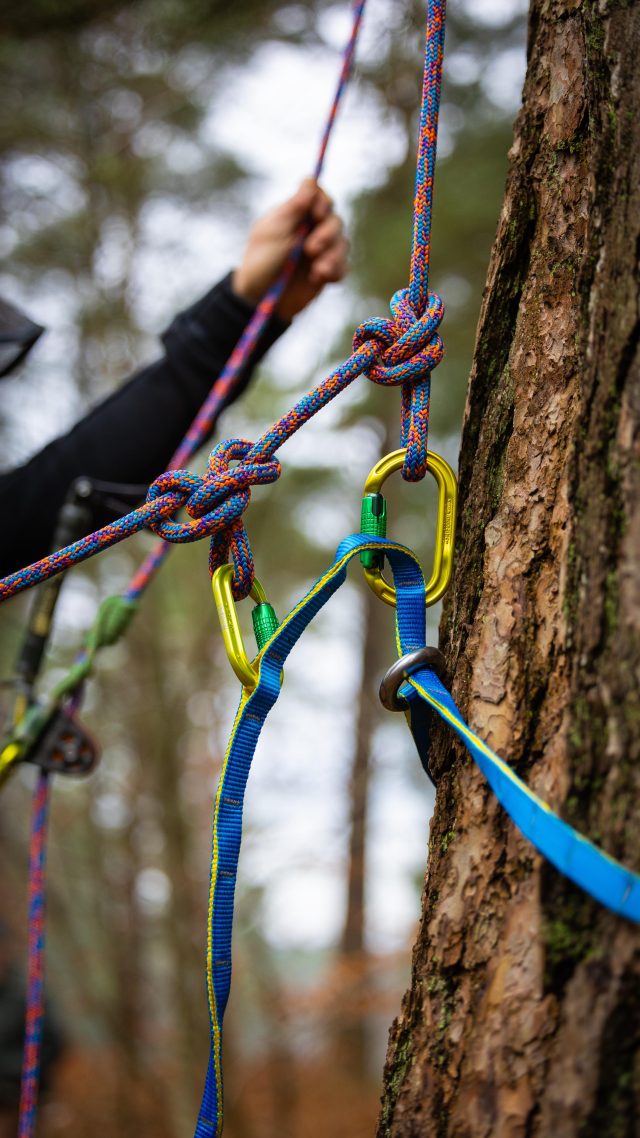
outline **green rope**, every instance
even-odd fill
[[[94,624],[87,633],[84,650],[81,655],[54,689],[52,695],[52,701],[56,706],[69,694],[75,691],[88,677],[92,671],[96,655],[101,648],[114,645],[124,633],[139,604],[120,595],[113,595],[106,598],[99,607]]]

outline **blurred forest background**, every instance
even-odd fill
[[[24,370],[1,385],[0,414],[3,464],[13,466],[62,430],[157,351],[157,336],[173,316],[233,265],[250,221],[290,192],[311,168],[349,23],[349,3],[312,0],[152,0],[123,4],[117,0],[9,1],[0,15],[2,78],[0,121],[0,291],[51,328]],[[234,980],[225,1036],[228,1138],[306,1138],[373,1134],[387,1031],[405,987],[427,849],[431,796],[401,718],[387,715],[376,701],[379,677],[394,655],[391,616],[355,574],[290,658],[283,695],[263,737],[249,788],[235,930]],[[192,1133],[205,1071],[208,1029],[203,973],[211,810],[216,777],[239,694],[221,645],[202,546],[177,548],[121,646],[105,651],[82,717],[101,742],[103,762],[90,780],[56,782],[51,819],[48,993],[66,1047],[40,1111],[42,1138],[176,1138]],[[412,0],[369,0],[355,78],[332,143],[324,182],[350,227],[353,275],[311,308],[270,355],[246,397],[225,416],[217,433],[252,438],[348,351],[353,328],[364,317],[385,314],[392,291],[407,283],[425,4]],[[450,0],[430,282],[445,300],[445,359],[433,376],[431,445],[454,462],[474,334],[525,63],[525,0]],[[254,494],[247,521],[260,577],[279,613],[287,611],[328,562],[341,538],[358,527],[362,480],[382,452],[397,447],[398,395],[360,381],[284,449],[281,482]],[[150,542],[145,536],[72,573],[65,585],[44,687],[51,686],[69,663],[103,596],[122,588]],[[30,769],[12,779],[0,801],[2,952],[20,970],[24,958]],[[390,532],[428,557],[433,501],[429,487],[402,487],[399,477],[390,487]],[[29,597],[14,600],[1,611],[1,676],[9,676]]]

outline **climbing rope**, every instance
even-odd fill
[[[211,1030],[211,1051],[195,1138],[220,1138],[223,1122],[222,1025],[231,979],[231,942],[235,883],[241,836],[243,794],[262,724],[281,691],[283,663],[309,622],[345,579],[348,562],[358,554],[366,567],[379,566],[382,553],[393,570],[398,662],[387,676],[386,697],[405,707],[423,764],[427,769],[424,706],[432,707],[461,737],[509,815],[543,855],[591,896],[626,918],[640,924],[640,879],[560,820],[467,725],[432,666],[438,653],[426,647],[425,604],[442,593],[439,566],[448,562],[453,536],[454,494],[440,511],[434,578],[427,587],[414,554],[382,536],[352,535],[339,546],[334,563],[278,627],[275,618],[264,627],[256,660],[239,670],[244,679],[241,698],[215,799],[207,947],[207,984]],[[147,525],[167,543],[210,538],[210,565],[215,588],[225,580],[230,593],[222,608],[226,626],[235,601],[251,593],[265,606],[254,572],[252,555],[242,520],[253,485],[273,483],[281,474],[276,452],[289,437],[362,373],[375,383],[401,387],[401,473],[412,482],[439,466],[427,451],[430,372],[443,356],[438,330],[443,310],[441,299],[428,288],[432,194],[444,29],[444,0],[429,0],[409,288],[396,293],[391,302],[392,319],[368,321],[357,329],[351,357],[300,401],[255,443],[235,439],[219,444],[211,454],[207,473],[202,479],[184,470],[169,470],[152,485],[145,505],[125,518],[0,583],[0,599],[48,577]],[[129,619],[137,596],[126,594],[121,611],[108,612],[88,651],[90,655]],[[36,856],[45,826],[36,810],[34,876],[41,874],[43,861]],[[381,597],[392,587],[366,569]],[[87,672],[77,673],[60,698],[77,689]],[[182,524],[171,519],[182,504],[192,520]],[[46,820],[46,777],[38,787]],[[24,1096],[28,1115],[31,1069],[27,1070]],[[38,930],[39,894],[35,893],[34,938]],[[377,501],[370,520],[383,517]],[[34,971],[34,991],[37,995],[37,967]],[[21,1138],[31,1138],[31,1131],[21,1131]]]
[[[277,280],[258,305],[229,359],[169,464],[172,476],[163,475],[150,487],[145,506],[0,581],[0,602],[19,592],[34,586],[105,550],[142,529],[149,528],[159,536],[159,541],[133,576],[121,598],[108,598],[105,603],[125,615],[119,626],[118,635],[123,631],[137,607],[137,603],[168,555],[172,542],[196,540],[229,527],[233,531],[235,560],[245,586],[253,577],[253,563],[244,528],[234,524],[236,513],[247,507],[249,496],[227,503],[211,518],[202,517],[203,480],[179,468],[189,460],[209,435],[219,415],[237,386],[258,340],[295,270],[301,255],[309,225],[302,224],[290,255]],[[26,721],[18,724],[0,755],[0,782],[23,755],[28,744],[60,705],[63,696],[70,695],[91,673],[98,650],[106,643],[113,644],[117,637],[103,639],[103,614],[99,611],[95,626],[88,632],[86,645],[67,675],[54,691],[46,707],[30,707]],[[338,82],[323,131],[313,176],[317,181],[322,172],[329,142],[351,71],[366,0],[358,0],[353,5],[351,32],[344,50]],[[175,514],[183,505],[198,524],[165,527],[161,523]],[[224,477],[224,466],[219,457],[210,461],[210,472]],[[256,469],[247,485],[271,480],[265,472]],[[243,483],[243,472],[237,471],[236,485]],[[209,501],[219,500],[212,485]]]
[[[415,213],[409,289],[399,290],[390,301],[392,319],[372,319],[360,325],[354,335],[352,355],[300,401],[253,444],[240,440],[225,441],[213,450],[204,479],[185,470],[168,470],[150,486],[145,505],[102,529],[0,581],[1,601],[90,557],[146,527],[168,542],[190,542],[206,536],[211,538],[210,569],[232,557],[235,571],[234,594],[237,599],[248,595],[253,581],[253,560],[241,517],[249,502],[250,486],[276,480],[281,470],[273,455],[290,437],[361,374],[381,385],[402,387],[401,444],[408,449],[402,476],[411,481],[420,480],[426,471],[430,374],[443,355],[443,344],[437,332],[444,310],[440,297],[428,291],[429,254],[438,108],[441,80],[445,0],[428,0],[424,82],[417,163]],[[181,524],[167,520],[182,506],[193,521]],[[126,595],[133,600],[139,593],[139,585],[131,585]],[[239,465],[231,472],[228,463],[233,460]]]
[[[261,300],[235,348],[169,465],[176,473],[166,484],[161,478],[150,488],[147,504],[132,514],[79,541],[0,583],[0,601],[63,571],[144,527],[152,528],[161,539],[132,579],[124,595],[105,599],[83,650],[66,676],[58,683],[46,707],[39,704],[29,705],[0,754],[0,779],[29,751],[66,702],[73,718],[81,701],[83,683],[91,672],[97,652],[105,645],[115,643],[130,621],[141,596],[165,560],[171,546],[166,541],[189,540],[215,533],[229,524],[235,535],[236,560],[252,578],[252,559],[244,531],[234,519],[235,504],[222,503],[221,517],[189,527],[190,532],[167,521],[183,503],[192,517],[199,518],[216,498],[215,489],[199,494],[202,481],[176,469],[186,463],[208,437],[220,413],[237,386],[259,338],[296,269],[310,227],[302,225],[290,256],[273,286]],[[49,780],[47,773],[41,771],[35,792],[30,856],[29,979],[18,1138],[33,1138],[35,1131],[43,1017],[45,867]],[[319,180],[336,117],[349,78],[366,1],[355,0],[350,38],[345,48],[337,87],[322,135],[313,177]],[[250,477],[246,468],[234,482],[245,508],[249,499],[249,485],[273,480],[263,468]],[[224,458],[220,454],[213,465],[224,480]],[[233,443],[222,453],[231,456],[238,450]],[[268,469],[280,474],[279,463],[270,463]]]
[[[44,968],[45,958],[46,844],[49,797],[49,775],[42,770],[39,774],[33,799],[29,878],[28,944],[27,995],[18,1138],[31,1138],[35,1131],[41,1056],[41,1045],[44,1008]]]
[[[249,594],[253,578],[252,560],[241,517],[249,502],[251,486],[275,481],[281,475],[280,463],[273,458],[277,450],[316,414],[361,375],[386,386],[403,385],[403,413],[407,405],[409,418],[402,427],[401,438],[407,438],[407,448],[419,421],[426,428],[424,405],[428,408],[428,384],[431,370],[442,357],[442,343],[436,331],[443,314],[442,302],[436,297],[416,322],[402,289],[390,302],[394,320],[370,320],[356,329],[353,354],[305,396],[253,444],[244,440],[228,440],[213,448],[204,478],[185,470],[168,470],[152,483],[144,505],[86,537],[0,580],[0,602],[87,559],[147,527],[169,543],[192,542],[208,536],[211,540],[211,566],[228,560],[230,550],[238,575],[235,586],[237,600]],[[420,464],[427,468],[424,436],[419,441],[419,461],[407,458],[410,476],[414,477]],[[192,521],[183,524],[168,519],[184,506]],[[231,461],[239,462],[233,472],[228,468]]]
[[[10,597],[106,549],[143,528],[150,528],[163,540],[134,577],[126,593],[121,625],[127,623],[136,601],[162,563],[170,544],[210,537],[210,572],[231,558],[234,568],[233,595],[237,600],[249,594],[254,582],[253,558],[241,516],[249,503],[251,486],[275,481],[282,469],[274,454],[298,429],[362,373],[378,384],[402,387],[401,441],[408,446],[404,476],[415,481],[425,473],[430,371],[443,355],[437,331],[443,311],[441,300],[427,291],[433,173],[441,70],[444,4],[430,0],[427,28],[426,60],[416,185],[416,212],[419,219],[414,230],[410,289],[397,293],[391,304],[392,320],[371,320],[357,329],[351,357],[298,403],[254,444],[233,439],[213,449],[205,479],[176,468],[186,462],[210,431],[215,418],[229,396],[248,357],[295,268],[305,235],[303,231],[279,280],[256,311],[227,366],[173,458],[170,469],[152,484],[143,507],[34,564],[0,581],[0,600]],[[315,175],[320,173],[337,110],[346,85],[364,9],[364,0],[354,5],[352,33],[345,52],[339,83],[322,139]],[[89,645],[55,695],[60,700],[78,687],[88,674],[98,648],[105,642],[99,620]],[[182,505],[191,519],[187,524],[169,520]],[[12,741],[11,760],[20,756]],[[239,462],[233,473],[229,468],[230,461]]]

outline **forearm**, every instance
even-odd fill
[[[162,359],[137,373],[132,379],[94,409],[66,435],[52,442],[23,466],[0,477],[0,515],[3,529],[0,576],[43,556],[49,550],[58,513],[73,480],[83,475],[105,481],[147,484],[165,469],[172,455],[227,360],[253,310],[232,293],[227,278],[192,307],[178,316],[163,337],[165,353]],[[253,366],[286,326],[280,321],[271,323],[234,393],[234,399],[248,383]],[[95,526],[105,519],[96,517]]]

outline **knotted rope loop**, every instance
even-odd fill
[[[221,564],[231,560],[234,565],[233,596],[238,601],[250,593],[254,578],[254,562],[241,516],[249,503],[251,486],[275,482],[281,473],[281,463],[276,459],[244,461],[254,445],[243,439],[230,439],[217,445],[210,454],[206,477],[200,477],[188,471],[174,470],[166,472],[156,479],[148,491],[147,500],[152,501],[170,494],[177,500],[176,509],[184,507],[191,520],[184,523],[161,519],[150,524],[154,532],[168,542],[190,542],[209,536],[211,540],[209,562],[211,573]],[[229,468],[232,462],[238,463],[234,470]]]
[[[172,495],[176,500],[175,510],[185,507],[190,514],[192,498],[199,502],[199,492],[202,488],[203,478],[185,470],[167,471],[158,477],[150,486],[147,495],[147,503],[166,495]],[[191,522],[179,523],[165,519],[149,522],[149,528],[167,542],[184,543],[194,541],[211,534],[220,523],[217,510],[216,516],[208,515],[202,516]]]
[[[231,589],[235,600],[239,600],[249,595],[254,581],[254,564],[251,549],[241,516],[249,500],[251,486],[272,483],[281,475],[281,465],[277,459],[270,458],[263,461],[252,456],[247,462],[248,455],[254,448],[252,443],[239,439],[230,439],[216,446],[210,455],[208,480],[204,492],[208,507],[220,501],[218,509],[238,503],[242,508],[225,528],[212,534],[209,556],[209,567],[211,575],[222,563],[230,562],[235,566]],[[229,470],[229,463],[236,460],[239,465],[233,470]]]
[[[222,564],[233,563],[234,570],[231,587],[234,600],[240,601],[249,595],[254,584],[255,570],[252,552],[243,522],[238,517],[220,538],[212,538],[209,553],[209,569],[211,576]]]
[[[408,289],[402,289],[395,293],[390,304],[393,319],[373,319],[365,322],[356,329],[353,342],[354,350],[358,350],[366,341],[375,340],[380,350],[375,363],[365,371],[366,377],[376,383],[388,386],[395,386],[409,382],[416,383],[428,377],[431,371],[441,361],[444,350],[442,341],[437,331],[444,313],[444,306],[441,298],[434,293],[429,293],[427,307],[422,315],[417,314],[410,302]]]
[[[247,457],[254,449],[253,444],[245,440],[231,439],[217,445],[210,454],[208,479],[203,491],[203,501],[208,509],[220,501],[218,508],[232,507],[235,502],[242,507],[224,528],[216,531],[212,534],[209,557],[209,567],[211,575],[222,563],[233,562],[234,570],[232,592],[235,600],[240,600],[249,595],[254,581],[254,564],[251,549],[241,516],[249,500],[251,486],[273,483],[281,475],[281,464],[277,459],[271,458],[261,461],[252,456],[247,462]],[[238,466],[233,470],[228,469],[231,461],[238,461]]]
[[[411,303],[409,289],[402,289],[395,293],[390,304],[393,320],[375,319],[362,323],[356,331],[353,343],[355,351],[368,341],[375,341],[380,350],[375,362],[364,374],[373,382],[387,386],[402,386],[401,445],[408,449],[401,475],[408,481],[419,481],[425,476],[427,465],[427,438],[431,371],[442,359],[444,352],[443,343],[437,331],[444,313],[444,304],[437,294],[429,292],[424,312],[420,315]]]
[[[163,473],[149,488],[146,500],[150,502],[170,493],[177,499],[176,509],[184,507],[192,521],[181,523],[164,519],[150,523],[149,528],[166,541],[179,543],[192,542],[207,536],[214,538],[232,528],[249,504],[251,486],[275,481],[282,471],[279,461],[242,463],[243,459],[253,445],[245,440],[232,439],[218,445],[210,455],[208,473],[204,478],[183,470],[174,470]],[[229,468],[229,462],[240,459],[238,467],[232,472]]]
[[[254,444],[245,440],[231,439],[218,444],[210,454],[208,462],[208,475],[206,489],[208,508],[222,501],[231,494],[247,489],[252,486],[273,483],[281,476],[281,466],[279,460],[272,458],[261,460],[253,456],[249,461],[245,461],[247,456],[254,450]],[[228,469],[231,461],[238,461],[238,466],[233,470]]]

